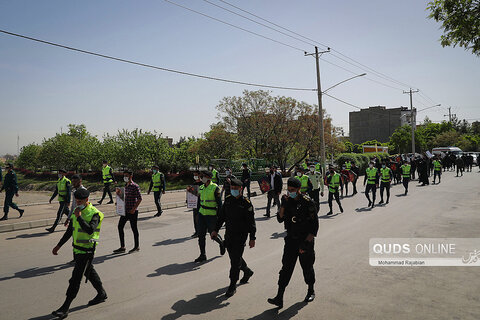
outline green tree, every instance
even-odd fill
[[[438,22],[441,22],[444,32],[440,39],[442,47],[449,46],[458,46],[463,47],[467,50],[471,50],[473,54],[480,56],[480,2],[477,0],[435,0],[428,3],[428,8],[430,11],[429,18],[433,19]]]
[[[456,146],[458,141],[460,137],[459,133],[453,130],[439,134],[434,140],[434,145],[437,147],[443,147]]]
[[[35,170],[41,166],[40,158],[40,154],[42,149],[42,146],[33,143],[23,147],[22,148],[19,155],[15,162],[16,167],[28,169]]]

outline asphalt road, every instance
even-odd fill
[[[328,211],[326,203],[321,205],[320,229],[316,242],[316,300],[308,305],[302,302],[306,289],[299,263],[285,294],[284,309],[277,310],[267,303],[266,298],[275,296],[283,246],[284,227],[274,219],[263,218],[266,196],[256,197],[253,201],[256,208],[257,226],[257,247],[246,250],[244,258],[255,273],[248,284],[239,286],[235,295],[227,300],[223,295],[228,285],[229,260],[227,256],[219,256],[218,245],[207,239],[207,262],[199,265],[192,262],[199,254],[196,240],[189,238],[193,231],[191,212],[184,208],[167,210],[161,218],[151,218],[151,214],[143,214],[139,220],[141,252],[129,255],[111,255],[112,250],[119,247],[115,218],[105,219],[94,265],[101,277],[109,297],[105,303],[90,308],[85,305],[96,294],[91,286],[83,282],[68,319],[350,319],[480,319],[480,269],[476,267],[371,267],[368,260],[368,244],[370,238],[448,237],[455,238],[479,237],[480,224],[480,173],[472,172],[461,178],[454,177],[453,173],[444,173],[441,185],[418,187],[416,181],[411,182],[409,195],[404,198],[402,185],[393,187],[390,205],[368,209],[363,193],[343,199],[345,213],[327,218],[324,214]],[[51,250],[63,234],[60,229],[52,235],[37,229],[11,232],[0,234],[0,319],[50,319],[49,313],[62,305],[72,268],[64,263],[72,259],[71,247],[66,244],[56,257],[51,254]],[[128,226],[126,231],[127,249],[133,246],[132,234]]]

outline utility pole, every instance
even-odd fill
[[[309,53],[305,52],[305,56],[310,55],[315,57],[316,63],[317,87],[318,106],[319,110],[318,109],[319,117],[319,126],[321,141],[320,149],[320,153],[322,169],[322,174],[325,175],[326,171],[325,139],[323,120],[322,92],[321,87],[320,75],[319,58],[322,54],[330,52],[330,48],[327,48],[327,51],[318,52],[318,47],[315,46],[315,53],[307,54]]]
[[[444,115],[444,116],[448,116],[449,118],[449,120],[450,124],[452,120],[451,107],[448,107],[449,114],[448,115]]]
[[[19,142],[20,137],[19,139],[19,134],[17,134],[17,157],[20,153]]]
[[[410,87],[410,90],[408,92],[404,91],[403,93],[405,94],[409,94],[410,96],[410,104],[411,110],[410,108],[411,114],[411,124],[412,146],[412,154],[415,155],[415,133],[416,119],[414,119],[413,107],[412,94],[415,93],[419,92],[419,90],[412,90]]]

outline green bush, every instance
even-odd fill
[[[360,175],[364,175],[367,167],[372,158],[377,157],[377,159],[382,160],[389,158],[389,153],[360,153],[362,154],[354,153],[342,153],[337,156],[335,160],[336,164],[341,168],[341,167],[347,160],[354,161],[359,170]]]

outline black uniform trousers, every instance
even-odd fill
[[[209,234],[215,230],[217,221],[217,215],[204,215],[199,212],[198,217],[197,227],[198,233],[198,242],[200,250],[201,255],[206,255],[206,249],[205,251],[206,242],[206,238],[207,230]],[[214,240],[218,242],[220,246],[222,243],[222,239],[219,234]]]
[[[104,183],[103,194],[101,199],[100,202],[102,202],[106,196],[107,192],[108,193],[110,200],[110,201],[114,201],[113,200],[110,188],[111,183]]]
[[[52,229],[54,230],[57,226],[61,219],[63,214],[65,214],[67,217],[69,213],[69,203],[68,203],[64,201],[60,201],[59,203],[59,207],[57,212],[57,216],[55,221],[51,228]]]
[[[197,235],[198,235],[198,217],[199,213],[197,208],[193,208],[193,214],[194,230]]]
[[[248,198],[249,200],[251,196],[250,186],[250,182],[245,183],[244,181],[243,186],[245,189],[246,187]]]
[[[433,182],[435,183],[436,178],[438,175],[438,183],[440,183],[441,179],[441,171],[434,170],[434,177]]]
[[[330,210],[331,213],[332,211],[333,203],[333,199],[334,197],[336,201],[340,209],[341,208],[342,208],[340,201],[338,189],[337,191],[333,193],[329,191],[328,202]]]
[[[280,210],[280,205],[279,194],[274,190],[269,190],[267,194],[267,203],[266,214],[269,215],[270,215],[270,210],[272,199],[273,199],[276,206],[277,206],[278,210]]]
[[[365,191],[365,195],[369,202],[371,202],[369,201],[375,202],[376,198],[376,185],[374,184],[369,184],[367,183]],[[369,195],[370,189],[372,192],[372,199],[371,201]]]
[[[302,267],[305,283],[312,286],[315,282],[315,274],[313,266],[315,259],[314,240],[310,243],[306,243],[304,238],[298,239],[294,239],[288,235],[285,238],[284,250],[282,260],[282,268],[279,273],[279,279],[278,284],[280,288],[286,288],[290,280],[296,264],[297,258],[299,258],[301,267]],[[305,252],[301,254],[299,251],[301,247]]]
[[[118,229],[121,247],[123,248],[125,247],[124,232],[124,227],[127,221],[130,221],[130,225],[134,236],[134,247],[137,248],[139,247],[139,234],[137,225],[138,217],[138,211],[135,211],[134,215],[127,212],[126,211],[125,216],[120,217],[118,225]]]
[[[92,257],[92,253],[88,253],[82,254],[74,253],[74,257],[75,265],[72,274],[72,276],[69,281],[69,285],[66,294],[67,298],[72,300],[76,297],[79,290],[82,278],[84,274],[88,277],[87,278],[91,283],[98,293],[104,292],[101,280],[99,276],[95,270],[93,266],[89,261]]]
[[[405,189],[405,193],[409,192],[408,191],[408,184],[410,180],[410,178],[408,177],[403,177],[403,185]]]
[[[230,272],[229,276],[232,284],[239,280],[239,276],[240,270],[245,272],[249,269],[243,257],[245,245],[247,238],[247,234],[237,234],[233,235],[229,234],[225,234],[225,242],[226,248],[228,252],[230,260]]]
[[[10,207],[16,210],[19,210],[18,206],[13,202],[13,198],[15,194],[15,192],[10,190],[5,190],[6,194],[5,193],[4,206],[3,210],[6,217],[7,216],[8,216],[9,209]]]
[[[352,182],[353,190],[353,194],[356,194],[357,192],[356,185],[358,178],[354,178],[354,180]]]
[[[160,202],[162,194],[162,192],[160,191],[154,191],[154,201],[157,208],[157,213],[162,213],[161,203]]]
[[[389,182],[384,182],[382,181],[380,185],[380,193],[381,201],[383,201],[383,198],[384,190],[386,190],[387,200],[388,201],[389,201],[390,195],[390,189],[391,183]]]
[[[320,189],[314,189],[309,192],[309,195],[314,202],[315,202],[317,210],[317,212],[319,211],[320,203],[319,201],[320,197]]]

